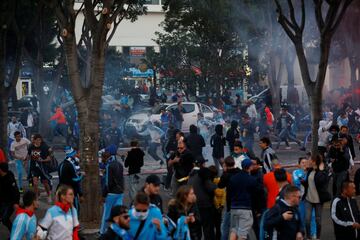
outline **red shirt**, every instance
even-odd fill
[[[7,160],[4,153],[2,149],[0,149],[0,163],[6,163],[7,161]]]
[[[64,114],[60,108],[58,108],[57,107],[56,112],[50,119],[51,120],[56,120],[56,123],[59,124],[66,124],[66,118]]]
[[[275,205],[276,199],[279,193],[279,188],[278,184],[275,179],[274,172],[271,172],[264,175],[263,180],[264,185],[267,190],[267,208],[269,209],[273,207]],[[287,180],[290,184],[292,182],[291,175],[292,174],[286,173],[287,175]]]

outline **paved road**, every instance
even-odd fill
[[[284,146],[281,146],[277,153],[279,160],[282,164],[296,164],[299,157],[305,155],[305,152],[300,151],[296,143],[291,143],[292,150],[285,150]],[[329,204],[325,204],[323,212],[322,225],[323,227],[322,232],[323,234],[322,239],[326,239],[330,240],[334,239],[333,232],[333,226],[330,217],[330,213]],[[147,175],[151,173],[155,173],[161,175],[167,170],[163,167],[161,169],[159,163],[155,161],[146,153],[145,161],[145,165],[142,170],[143,170],[143,174],[141,176],[141,181],[143,182]],[[46,196],[41,195],[40,200],[40,208],[37,213],[38,220],[44,216],[46,209],[50,206],[47,202]],[[8,238],[8,234],[6,228],[0,224],[0,240],[4,240]],[[209,160],[208,165],[212,165],[213,163],[211,156],[211,148],[207,146],[204,150],[204,154]],[[167,208],[166,204],[171,197],[168,192],[162,191],[161,195],[162,195],[164,203],[164,207]],[[56,151],[56,156],[58,160],[64,159],[64,153],[61,151]],[[97,239],[95,233],[90,235],[86,235],[86,239]],[[260,148],[256,145],[254,149],[256,155],[259,156],[260,154]],[[124,198],[125,204],[129,204],[128,196],[125,190],[125,196]],[[55,187],[57,184],[57,177],[55,173],[54,175],[53,183]],[[12,170],[16,167],[12,164],[10,166]]]

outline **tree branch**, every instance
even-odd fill
[[[90,28],[93,32],[94,30],[95,32],[98,21],[94,13],[94,7],[91,0],[84,0],[85,7],[84,12],[85,19],[87,24],[88,24],[89,30]]]
[[[6,96],[4,97],[8,98],[10,93],[11,93],[13,88],[16,86],[19,76],[19,74],[21,66],[22,53],[24,46],[24,37],[23,35],[18,28],[18,27],[14,20],[13,23],[13,28],[15,33],[17,37],[16,51],[14,67],[12,73],[10,80],[9,86],[4,89],[6,89],[5,94]]]
[[[338,14],[337,15],[338,17],[334,20],[334,24],[333,25],[330,29],[331,34],[334,34],[341,21],[342,20],[347,9],[352,2],[354,0],[346,0],[341,7],[341,8]]]
[[[303,34],[304,31],[306,19],[306,15],[305,4],[304,0],[301,0],[301,19],[300,30]]]
[[[321,31],[324,27],[325,24],[324,21],[322,14],[322,8],[323,0],[314,0],[315,8],[315,12],[316,22],[319,30],[321,33]]]
[[[278,17],[278,21],[283,28],[286,33],[290,39],[294,42],[296,41],[295,34],[296,36],[296,34],[289,20],[285,17],[283,13],[282,8],[278,0],[275,0],[276,8],[277,6]]]
[[[295,32],[299,31],[300,29],[300,28],[296,20],[295,16],[294,7],[292,3],[292,0],[287,0],[289,8],[290,13],[290,17],[291,21],[293,27],[292,27]]]

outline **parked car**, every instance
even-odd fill
[[[133,114],[129,117],[125,123],[124,130],[124,134],[130,137],[136,137],[136,132],[145,130],[145,126],[146,122],[150,121],[154,123],[160,123],[160,118],[161,110],[166,110],[170,112],[174,111],[177,107],[177,103],[173,103],[171,104],[163,104],[156,107],[152,109],[144,109],[141,111]],[[184,111],[183,118],[184,116],[184,121],[182,125],[182,131],[186,133],[189,132],[189,128],[191,124],[197,125],[197,119],[198,113],[203,113],[204,117],[210,119],[214,119],[214,111],[208,106],[204,104],[197,102],[183,102],[182,104]]]

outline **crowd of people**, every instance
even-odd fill
[[[322,211],[325,203],[331,202],[331,213],[336,239],[360,239],[360,213],[353,196],[360,192],[360,171],[356,172],[352,182],[349,173],[354,164],[357,140],[352,137],[358,130],[352,118],[358,121],[357,113],[348,105],[343,106],[344,110],[334,113],[325,107],[319,130],[318,155],[308,154],[300,157],[297,168],[289,171],[282,167],[276,152],[283,140],[289,149],[289,141],[294,141],[302,148],[307,148],[305,144],[294,136],[295,118],[284,105],[277,121],[270,109],[265,103],[257,109],[254,103],[249,101],[239,117],[232,120],[229,128],[222,124],[217,124],[212,132],[206,131],[204,120],[200,114],[197,126],[191,124],[188,135],[181,131],[181,123],[174,124],[164,120],[166,126],[150,124],[146,130],[151,137],[149,155],[167,166],[167,174],[163,179],[153,174],[146,177],[144,185],[140,186],[140,176],[146,154],[136,140],[130,141],[130,149],[122,159],[117,156],[119,143],[123,138],[116,122],[110,120],[110,127],[103,131],[103,149],[99,151],[99,170],[101,191],[104,204],[99,233],[99,239],[217,239],[287,239],[320,239]],[[15,162],[17,178],[10,170],[4,154],[0,150],[0,218],[11,234],[9,239],[80,239],[79,233],[80,225],[78,218],[83,197],[81,182],[84,177],[80,167],[81,157],[74,145],[65,147],[65,159],[57,166],[52,166],[54,161],[53,151],[40,134],[32,134],[30,141],[26,137],[26,131],[14,117],[8,126],[10,156]],[[54,204],[38,222],[35,213],[39,206],[40,182],[44,187],[48,204]],[[60,108],[49,120],[56,120],[58,132],[66,135],[66,117]],[[57,171],[60,183],[53,189],[51,172]],[[165,203],[162,198],[161,183],[172,199]],[[261,153],[257,157],[254,150],[257,131],[259,135],[258,143]],[[30,188],[23,186],[23,172],[25,168]],[[211,147],[211,160],[203,149],[207,144]],[[125,207],[124,192],[128,192],[129,203]],[[161,149],[164,153],[161,159],[156,152]],[[9,220],[15,211],[15,221]],[[331,192],[329,186],[332,177]],[[181,117],[181,106],[178,113]],[[277,134],[272,134],[276,128]]]

